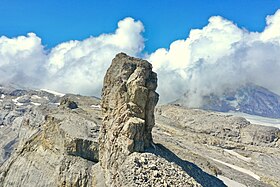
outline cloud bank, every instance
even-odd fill
[[[261,32],[250,32],[244,29],[239,28],[236,24],[219,16],[210,17],[208,25],[203,28],[191,30],[187,39],[174,41],[168,49],[161,48],[152,53],[148,58],[153,64],[159,74],[159,91],[162,95],[165,101],[171,101],[176,99],[184,93],[188,92],[190,99],[189,105],[193,107],[198,107],[202,97],[212,93],[221,94],[227,89],[233,89],[248,83],[253,83],[262,86],[280,94],[280,84],[279,86],[280,77],[280,9],[275,14],[266,18],[267,27]],[[170,87],[165,87],[167,82]],[[168,72],[168,76],[164,75]]]
[[[46,61],[47,57],[45,53],[44,48],[41,43],[41,39],[34,34],[30,33],[26,36],[21,36],[11,39],[4,36],[0,37],[0,71],[1,77],[0,81],[3,83],[12,82],[28,86],[41,83],[40,76],[44,77],[46,73],[43,66]]]
[[[100,96],[104,76],[106,71],[115,55],[121,51],[133,56],[137,56],[143,51],[144,45],[144,39],[142,35],[144,28],[142,23],[131,18],[126,18],[118,22],[118,27],[114,33],[101,35],[96,37],[90,37],[82,41],[75,40],[62,43],[53,48],[48,52],[45,51],[40,38],[33,33],[30,33],[25,36],[21,36],[14,38],[8,38],[3,35],[0,39],[0,70],[2,83],[14,83],[29,87],[46,88],[66,93],[76,93],[80,94]]]
[[[226,89],[239,87],[247,83],[254,83],[280,94],[280,50],[280,9],[275,14],[266,17],[266,26],[262,32],[251,32],[239,27],[231,21],[219,16],[209,17],[209,23],[201,29],[192,29],[186,39],[174,41],[167,49],[161,48],[150,54],[144,54],[144,40],[143,36],[144,28],[142,23],[131,18],[126,18],[120,21],[116,30],[112,33],[88,38],[82,41],[75,40],[62,43],[48,51],[43,46],[39,37],[32,33],[14,38],[0,37],[0,64],[1,82],[6,83],[10,82],[29,87],[46,88],[66,93],[67,92],[100,96],[104,74],[116,53],[123,52],[133,56],[143,56],[153,64],[154,70],[158,73],[159,81],[158,91],[162,102],[169,102],[181,97],[184,93],[189,92],[191,99],[190,106],[199,106],[201,97],[211,93],[222,94]]]

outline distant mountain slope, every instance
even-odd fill
[[[203,103],[200,108],[208,110],[219,111],[221,112],[236,111],[244,113],[266,117],[275,118],[280,118],[280,96],[272,92],[265,88],[256,85],[250,84],[241,87],[235,90],[229,90],[220,96],[213,94],[208,96],[204,96],[202,103]],[[188,100],[188,95],[186,95],[174,102],[183,106],[187,106]]]

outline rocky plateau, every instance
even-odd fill
[[[0,187],[33,187],[76,186],[80,187],[125,186],[198,186],[211,187],[228,186],[275,187],[280,186],[280,128],[252,124],[244,118],[228,114],[197,109],[191,109],[173,104],[162,105],[156,106],[159,97],[156,92],[157,82],[157,76],[152,70],[151,64],[144,60],[127,56],[121,52],[114,59],[104,78],[104,85],[101,99],[85,96],[70,94],[61,94],[46,90],[32,90],[9,85],[0,85]]]

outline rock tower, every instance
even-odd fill
[[[152,71],[152,66],[148,61],[131,57],[123,53],[121,53],[116,55],[104,78],[104,84],[102,92],[102,99],[101,103],[103,118],[102,126],[100,131],[99,140],[99,156],[100,164],[104,172],[107,185],[113,186],[117,184],[119,176],[118,170],[120,166],[125,160],[127,156],[134,152],[142,152],[152,144],[152,136],[151,132],[155,123],[154,118],[154,109],[159,97],[155,91],[157,86],[157,77],[156,73]]]

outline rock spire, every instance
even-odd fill
[[[157,85],[157,77],[156,73],[152,71],[152,66],[148,61],[131,57],[123,53],[121,53],[116,55],[104,78],[104,84],[102,92],[102,99],[101,104],[103,117],[103,121],[99,137],[100,164],[104,172],[107,185],[114,186],[117,182],[120,174],[118,172],[119,167],[125,160],[127,156],[134,152],[142,152],[152,144],[152,136],[151,132],[155,123],[154,116],[154,108],[158,101],[159,95],[155,92]]]

